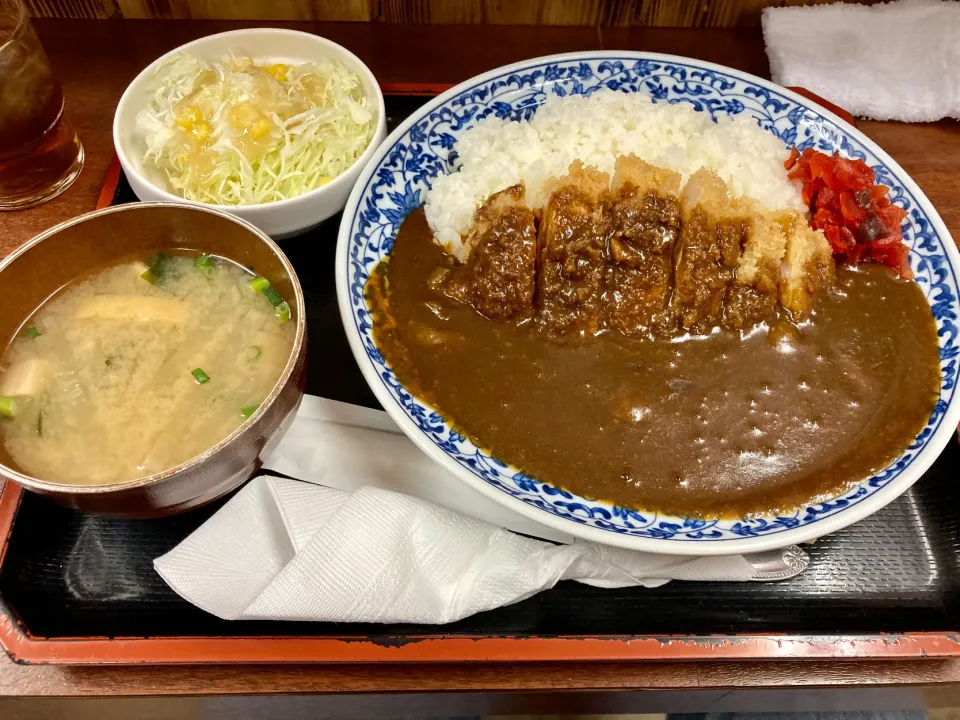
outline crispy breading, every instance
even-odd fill
[[[803,216],[795,211],[782,216],[779,221],[786,235],[786,250],[780,273],[779,290],[779,299],[782,306],[791,312],[794,317],[799,319],[810,313],[816,294],[832,285],[835,279],[835,265],[831,248],[822,231],[811,229]]]

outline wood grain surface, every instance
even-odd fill
[[[764,8],[773,6],[821,4],[832,0],[506,0],[331,0],[24,0],[35,17],[75,18],[180,19],[237,19],[335,21],[367,21],[389,23],[452,23],[680,27],[752,27],[756,25]],[[877,0],[860,0],[866,4]]]
[[[582,711],[617,711],[773,709],[851,705],[894,707],[959,704],[960,692],[945,683],[960,683],[960,661],[700,663],[427,666],[195,667],[72,668],[18,665],[0,657],[0,696],[93,697],[255,695],[270,693],[406,693],[412,697],[437,692],[434,708],[461,709],[473,695],[459,695],[457,703],[437,704],[450,693],[478,693],[517,700],[483,707],[484,712],[518,710],[530,692],[592,691]],[[392,26],[379,24],[268,23],[310,30],[344,44],[368,63],[381,82],[457,82],[499,65],[542,54],[604,47],[669,52],[726,64],[761,75],[768,74],[761,39],[757,30],[538,28],[473,26],[467,27]],[[76,184],[61,197],[34,210],[0,214],[0,257],[51,225],[93,208],[112,156],[111,124],[114,107],[127,83],[154,57],[190,39],[245,24],[207,21],[180,22],[39,20],[35,23],[64,87],[69,109],[87,150],[87,164]],[[960,124],[949,121],[921,125],[863,122],[859,126],[904,166],[936,205],[955,237],[960,235]]]

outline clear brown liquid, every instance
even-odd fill
[[[64,114],[64,100],[61,88],[52,71],[43,48],[29,23],[25,21],[18,26],[13,16],[0,13],[0,208],[25,207],[53,196],[70,184],[82,165],[83,151],[75,132]]]

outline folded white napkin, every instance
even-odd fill
[[[555,545],[516,534],[416,498],[372,487],[350,493],[292,480],[265,476],[256,478],[178,547],[154,561],[155,569],[174,590],[191,603],[221,618],[369,622],[447,623],[478,612],[517,602],[568,578],[600,587],[657,586],[671,579],[749,580],[756,571],[741,555],[708,559],[650,555],[591,544]]]
[[[340,490],[352,491],[371,486],[415,496],[513,531],[561,543],[573,543],[573,536],[549,528],[511,511],[460,482],[452,480],[448,472],[429,458],[407,438],[385,412],[317,397],[305,394],[295,420],[277,448],[265,461],[263,468],[294,478]]]
[[[945,117],[960,118],[960,3],[935,0],[902,0],[869,6],[842,4],[807,7],[767,8],[762,15],[762,26],[773,80],[782,85],[804,87],[856,115],[876,119],[915,122],[931,121]]]
[[[312,475],[314,480],[340,489],[271,476],[256,477],[192,535],[153,564],[163,579],[183,598],[220,618],[369,622],[444,623],[522,600],[567,578],[600,587],[658,586],[672,579],[745,581],[756,577],[757,569],[743,556],[696,558],[645,554],[588,543],[557,545],[506,531],[499,523],[544,536],[556,533],[510,512],[452,478],[404,438],[384,413],[308,397],[289,432],[267,464],[275,470],[297,475]],[[394,490],[416,493],[468,511],[470,516]]]

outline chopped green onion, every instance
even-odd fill
[[[146,263],[149,268],[156,271],[159,267],[161,269],[170,262],[171,256],[167,253],[163,252],[159,252],[147,260]]]
[[[241,408],[241,414],[244,418],[248,418],[252,416],[259,408],[259,404],[255,404],[253,405],[249,405]]]
[[[0,396],[0,416],[2,416],[10,418],[15,417],[18,411],[18,404],[15,397],[8,396]]]
[[[264,297],[266,297],[273,307],[277,307],[284,302],[283,298],[272,286],[268,286],[263,292]]]
[[[25,333],[28,337],[33,338],[37,338],[42,334],[36,326],[30,326],[26,328]]]
[[[268,280],[262,276],[258,276],[248,283],[252,290],[257,293],[264,295],[274,308],[276,316],[281,319],[281,323],[290,320],[290,308],[281,295],[273,288]]]
[[[203,369],[196,368],[191,373],[195,380],[197,384],[202,385],[208,383],[211,379]]]
[[[44,413],[42,409],[38,412],[37,425],[37,434],[42,437],[43,434],[43,425]]]
[[[212,278],[215,272],[215,268],[213,256],[206,254],[201,254],[194,260],[194,266],[202,272],[209,278]]]
[[[145,272],[141,274],[141,278],[154,285],[160,284],[163,280],[172,259],[168,253],[161,252],[153,256],[146,261],[148,268]]]
[[[247,282],[249,286],[256,294],[262,294],[266,289],[271,287],[269,280],[261,276],[259,276]]]
[[[262,353],[262,349],[258,346],[251,346],[246,349],[245,353],[245,357],[248,361],[252,362],[257,360],[261,357]]]

